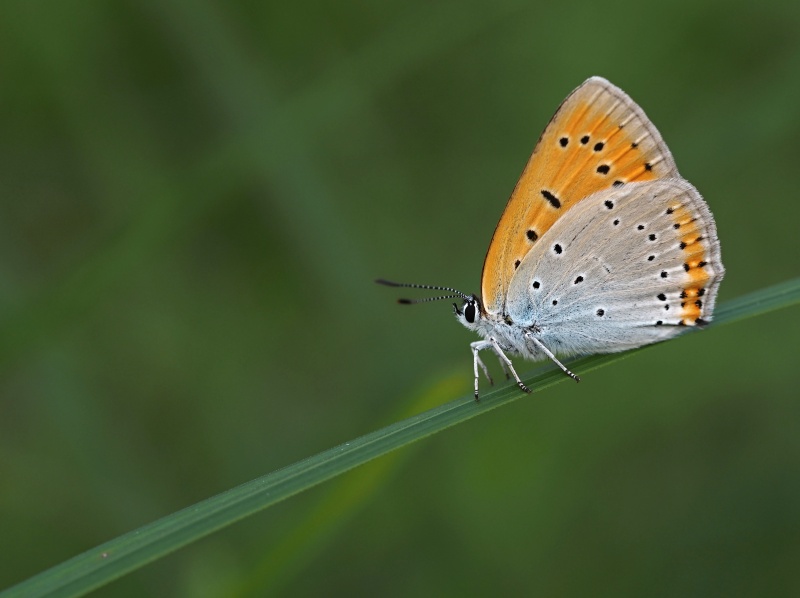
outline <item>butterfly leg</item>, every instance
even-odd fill
[[[560,367],[564,373],[573,378],[577,383],[581,379],[560,362],[555,356],[542,342],[529,332],[525,332],[525,337],[534,343],[538,348],[544,352],[546,356]]]
[[[494,384],[493,380],[486,366],[479,356],[475,356],[477,357],[477,363],[481,368],[488,381],[490,385]],[[477,377],[477,373],[476,371],[476,375]]]
[[[505,354],[495,339],[490,337],[489,343],[497,356],[506,374],[511,373],[520,389],[527,393],[531,393],[531,391],[520,379],[516,372],[510,359]]]
[[[510,359],[505,354],[497,342],[493,337],[488,340],[477,341],[470,344],[474,357],[475,393],[475,399],[478,400],[479,396],[478,390],[479,374],[478,367],[480,366],[489,380],[491,384],[494,384],[485,365],[480,358],[478,352],[484,349],[491,349],[497,356],[503,368],[506,373],[510,372],[520,389],[528,393],[532,392],[521,380],[517,374]]]
[[[505,374],[506,379],[508,380],[512,378],[512,374],[503,360],[499,360],[500,363],[503,370]]]
[[[486,341],[477,341],[470,344],[474,359],[474,392],[475,400],[478,401],[479,369],[479,365],[491,385],[493,385],[493,381],[486,366],[479,356],[479,351],[492,345]]]

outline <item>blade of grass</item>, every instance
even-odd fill
[[[510,385],[486,394],[478,404],[470,397],[463,397],[406,419],[239,486],[116,538],[37,575],[1,593],[0,597],[35,596],[75,596],[84,594],[194,541],[294,495],[405,445],[414,442],[522,397],[516,386]],[[760,290],[719,306],[713,328],[800,303],[800,277],[790,281]],[[572,367],[582,373],[604,366],[642,350],[649,349],[653,345],[620,354],[590,356],[571,361]],[[537,392],[567,379],[560,372],[547,366],[526,377],[526,383]]]
[[[316,504],[261,556],[250,574],[243,574],[240,582],[224,590],[222,595],[234,598],[245,598],[252,596],[275,595],[312,559],[328,545],[335,533],[353,517],[408,461],[414,452],[410,447],[402,451],[396,451],[355,470],[331,483],[324,495],[320,496]],[[462,367],[456,372],[440,375],[436,383],[426,385],[425,390],[418,393],[400,409],[389,421],[407,417],[438,404],[457,393],[466,392],[470,382],[464,377]]]

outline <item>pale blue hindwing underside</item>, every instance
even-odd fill
[[[597,193],[576,204],[542,236],[522,261],[510,283],[505,312],[513,322],[512,327],[529,328],[553,353],[578,354],[621,351],[672,337],[686,329],[681,326],[681,293],[690,281],[690,274],[685,270],[680,234],[667,210],[672,205],[682,205],[691,213],[703,235],[708,259],[706,271],[710,275],[704,297],[705,313],[711,314],[723,272],[714,222],[705,202],[695,188],[685,180],[677,178],[630,184]],[[535,346],[521,352],[541,357]]]

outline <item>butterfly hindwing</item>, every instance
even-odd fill
[[[657,130],[637,104],[624,92],[603,78],[593,76],[575,90],[561,105],[540,138],[512,194],[497,226],[484,262],[481,286],[485,309],[491,313],[504,313],[506,294],[515,271],[528,252],[550,228],[571,206],[597,192],[629,183],[679,176],[672,156]]]
[[[707,205],[694,187],[684,179],[660,179],[597,192],[573,207],[569,217],[555,222],[544,242],[533,247],[518,269],[509,287],[507,313],[517,326],[535,328],[539,339],[555,352],[565,354],[619,351],[675,336],[687,327],[703,325],[711,320],[718,287],[724,274],[715,224]]]

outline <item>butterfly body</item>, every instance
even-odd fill
[[[463,299],[461,307],[454,305],[457,320],[484,339],[470,344],[474,356],[475,396],[477,400],[479,367],[490,377],[478,353],[487,349],[495,353],[508,374],[527,392],[506,353],[534,360],[549,358],[574,379],[578,379],[555,356],[616,352],[671,338],[690,328],[710,322],[719,285],[724,273],[713,215],[697,190],[681,177],[670,152],[654,125],[626,93],[600,77],[591,77],[567,97],[543,133],[497,225],[485,259],[481,280],[482,299],[447,288]]]

